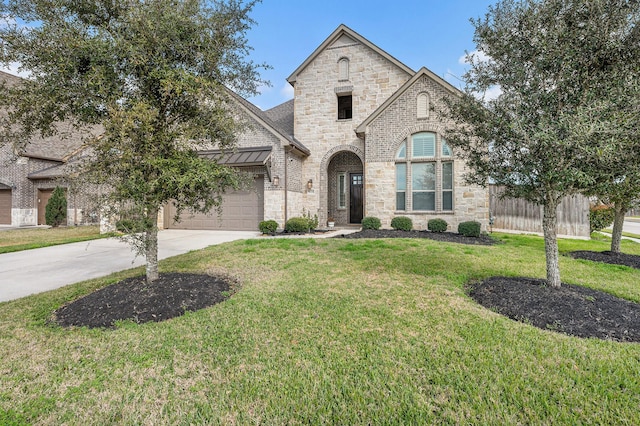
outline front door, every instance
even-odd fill
[[[46,225],[46,206],[53,193],[53,189],[39,189],[37,195],[37,208],[38,206],[37,219],[38,217],[37,224],[40,225]]]
[[[360,224],[363,218],[363,177],[362,173],[354,173],[350,175],[350,212],[349,223]]]

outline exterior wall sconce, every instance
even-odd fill
[[[274,176],[272,182],[273,186],[279,186],[280,182],[279,176]]]
[[[307,190],[311,191],[313,188],[313,183],[312,179],[309,179],[306,185],[307,186]]]

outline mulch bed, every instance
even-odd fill
[[[626,266],[633,268],[640,269],[640,256],[621,253],[614,253],[610,251],[597,252],[591,251],[574,251],[567,254],[573,258],[593,261]]]
[[[158,322],[182,315],[187,311],[195,311],[221,302],[227,299],[232,286],[229,280],[208,275],[180,273],[160,274],[159,279],[147,286],[144,276],[130,278],[103,288],[62,307],[54,312],[54,322],[64,327],[83,326],[92,328],[103,327],[113,327],[117,320],[130,320],[139,323],[154,321]]]
[[[623,342],[640,342],[640,304],[624,300],[607,293],[579,286],[564,284],[559,288],[552,288],[546,285],[544,280],[516,277],[493,277],[471,286],[469,295],[480,304],[512,319],[544,329],[552,330],[579,337],[592,337]]]
[[[445,242],[476,245],[493,245],[499,243],[494,239],[487,235],[483,234],[478,237],[468,237],[457,233],[447,232],[438,233],[438,232],[412,230],[408,231],[384,229],[378,230],[364,230],[353,233],[339,235],[333,238],[375,238],[379,239],[384,238],[425,238],[438,241]]]

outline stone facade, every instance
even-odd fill
[[[391,61],[377,50],[373,49],[356,35],[346,30],[329,39],[330,43],[307,64],[295,73],[294,92],[295,105],[294,114],[294,136],[310,149],[311,155],[304,161],[303,180],[312,179],[320,184],[312,199],[321,223],[325,223],[329,209],[329,187],[335,180],[335,176],[328,177],[327,170],[333,156],[343,152],[365,152],[365,142],[356,136],[355,129],[363,121],[407,81],[411,78],[411,74]],[[338,119],[338,95],[352,95],[352,114],[350,119]],[[348,59],[348,79],[341,79],[338,62],[342,59]],[[337,220],[338,224],[348,223],[348,217],[342,213]]]

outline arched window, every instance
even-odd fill
[[[349,59],[347,58],[342,58],[338,61],[339,81],[345,81],[349,80]]]
[[[412,135],[402,142],[396,153],[396,211],[423,211],[442,212],[453,211],[453,182],[454,172],[451,151],[444,139],[431,132],[421,132]]]
[[[428,118],[429,114],[429,98],[428,94],[424,93],[420,93],[417,97],[417,118],[419,119],[424,118]]]

